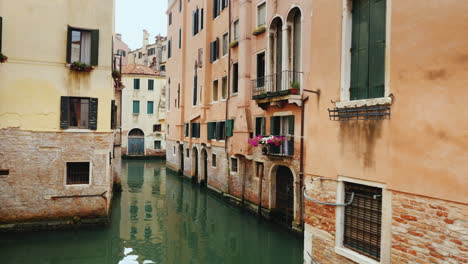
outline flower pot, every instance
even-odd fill
[[[295,95],[299,94],[299,89],[297,88],[290,88],[290,93]]]

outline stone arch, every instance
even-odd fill
[[[286,19],[287,27],[287,31],[286,31],[288,43],[287,48],[287,55],[288,60],[287,65],[287,69],[293,73],[292,77],[292,81],[300,82],[300,72],[302,72],[302,41],[303,29],[302,31],[303,17],[302,12],[299,6],[292,6],[289,11]]]
[[[128,142],[127,146],[128,150],[128,155],[145,155],[145,135],[143,131],[141,129],[137,128],[132,128],[128,133]]]
[[[292,180],[292,195],[293,199],[292,204],[292,219],[290,219],[292,223],[300,223],[300,197],[301,193],[299,189],[299,182],[298,175],[292,166],[284,163],[278,163],[271,166],[268,174],[270,178],[269,199],[269,207],[274,210],[278,208],[277,186],[278,180],[278,169],[285,168],[289,170],[291,174]]]
[[[199,182],[203,185],[208,185],[208,153],[205,147],[203,147],[200,152],[200,177]]]

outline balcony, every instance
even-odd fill
[[[275,73],[258,79],[252,80],[252,99],[257,101],[260,106],[276,102],[284,101],[288,101],[288,103],[295,103],[301,106],[301,95],[302,76],[302,72],[288,71],[284,71],[280,73]]]
[[[289,136],[284,136],[287,140],[280,145],[281,146],[270,145],[266,145],[262,148],[262,152],[263,154],[268,156],[285,157],[292,157],[294,154],[294,138],[295,137],[287,135]]]

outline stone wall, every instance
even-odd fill
[[[386,241],[391,247],[391,263],[416,263],[420,264],[431,263],[468,263],[468,205],[393,191],[391,191],[391,231],[391,241]],[[320,264],[333,263],[356,263],[351,260],[340,255],[335,252],[336,239],[336,206],[324,205],[305,200],[305,224],[305,237],[304,258],[307,262],[311,257]],[[307,189],[308,195],[319,201],[336,203],[337,181],[319,180],[311,182],[309,177]]]
[[[95,218],[107,216],[112,195],[112,176],[110,160],[113,147],[113,137],[112,133],[68,132],[35,132],[16,129],[0,129],[0,169],[9,169],[9,175],[0,176],[0,223],[47,220],[52,219],[66,219],[75,216],[82,218]],[[90,179],[91,185],[66,185],[66,162],[74,161],[90,161],[92,165]],[[99,195],[106,192],[103,196],[74,198],[52,198],[56,196]]]

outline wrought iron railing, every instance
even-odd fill
[[[270,144],[265,146],[262,150],[264,155],[279,156],[285,156],[289,157],[294,155],[294,137],[292,136],[283,136],[286,140],[281,145],[277,146]]]
[[[302,80],[302,72],[290,71],[284,71],[280,73],[276,73],[266,76],[252,80],[252,91],[253,99],[262,99],[272,97],[282,96],[292,94],[299,94],[301,90]]]

